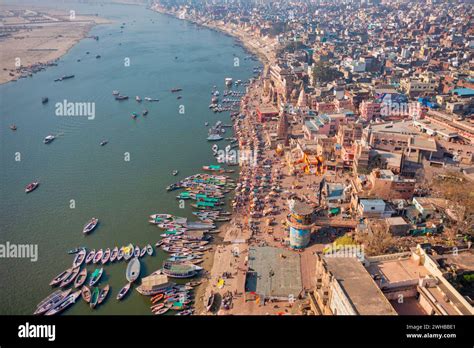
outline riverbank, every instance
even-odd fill
[[[210,258],[205,261],[206,268],[211,267],[203,283],[196,294],[196,314],[204,315],[215,314],[219,315],[234,314],[240,315],[271,314],[277,314],[283,309],[277,305],[272,308],[261,306],[253,299],[247,298],[245,287],[249,247],[256,242],[254,226],[250,217],[251,203],[247,198],[239,197],[237,192],[236,199],[237,204],[231,221],[223,227],[220,236],[223,242],[215,244],[215,250]],[[260,75],[247,89],[247,93],[241,103],[241,112],[247,116],[241,121],[236,119],[234,123],[234,132],[239,142],[239,151],[244,152],[257,153],[261,150],[260,135],[256,130],[256,119],[251,116],[262,97],[263,80]],[[181,16],[176,12],[171,12],[156,5],[152,10],[192,22],[223,33],[237,39],[250,52],[258,57],[265,67],[265,72],[275,59],[275,46],[255,37],[249,32],[233,27],[229,24],[203,19],[195,20]],[[241,166],[239,182],[243,182],[249,178],[254,178],[258,171],[251,163],[246,163]],[[204,303],[211,293],[217,294],[213,308],[209,313],[204,307]],[[221,309],[222,299],[225,294],[232,294],[232,306],[227,310]],[[291,311],[289,306],[286,311]]]
[[[64,55],[77,43],[88,36],[91,29],[96,25],[112,23],[110,20],[92,15],[82,15],[78,13],[62,11],[54,9],[25,6],[4,5],[0,7],[0,14],[3,18],[3,26],[0,32],[5,35],[1,40],[2,50],[2,57],[0,65],[0,84],[28,77],[50,65],[54,65],[57,60]]]
[[[256,37],[249,31],[243,30],[222,21],[216,21],[204,18],[198,19],[194,19],[187,16],[183,16],[176,12],[170,11],[156,4],[150,8],[151,10],[193,23],[207,28],[221,32],[232,37],[241,43],[246,50],[257,56],[260,61],[266,66],[270,65],[275,59],[275,46],[276,44],[274,40],[267,39],[267,41]]]

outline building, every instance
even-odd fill
[[[277,108],[271,105],[266,105],[268,106],[263,105],[259,105],[256,110],[259,122],[263,123],[268,121],[272,119],[273,117],[277,117],[279,114],[279,112]]]
[[[398,199],[412,199],[416,183],[416,179],[406,179],[394,174],[391,170],[385,169],[386,170],[374,169],[369,176],[369,181],[371,185],[370,194],[385,200]]]
[[[360,105],[360,115],[363,120],[368,121],[374,120],[381,117],[381,102],[369,101],[364,100]]]
[[[447,278],[453,272],[441,267],[441,264],[453,262],[459,265],[456,269],[470,270],[471,273],[474,268],[474,255],[471,250],[462,250],[456,249],[456,256],[451,252],[439,256],[434,255],[430,245],[419,245],[409,252],[371,257],[366,258],[365,263],[368,271],[386,297],[398,313],[402,315],[474,315],[474,309],[469,298],[465,298],[453,285],[454,280]]]
[[[357,258],[351,257],[328,257],[323,254],[317,254],[315,278],[316,276],[316,285],[311,298],[314,306],[318,308],[318,311],[324,315],[396,315],[396,312],[362,264]]]

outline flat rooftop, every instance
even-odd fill
[[[296,299],[303,289],[302,283],[300,263],[300,255],[288,250],[271,247],[249,247],[248,262],[249,269],[246,276],[246,291],[251,292],[255,292],[266,297],[287,298],[292,294]]]
[[[410,258],[404,258],[402,259],[391,259],[383,261],[376,263],[371,263],[367,269],[370,274],[379,276],[382,280],[382,287],[384,283],[393,283],[411,280],[417,280],[423,277],[429,273],[424,266],[420,265],[415,261]]]
[[[356,311],[361,315],[396,315],[396,312],[365,268],[357,259],[350,257],[324,257],[328,269],[337,280],[344,291],[347,295]]]

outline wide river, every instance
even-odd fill
[[[165,187],[181,178],[201,171],[201,166],[215,163],[207,136],[206,121],[212,124],[219,120],[230,124],[229,112],[214,114],[208,107],[214,85],[223,93],[225,77],[247,81],[259,63],[245,58],[248,54],[228,36],[138,6],[118,5],[64,4],[63,9],[74,9],[77,14],[93,13],[111,19],[113,23],[94,27],[89,34],[100,36],[98,41],[88,38],[81,41],[59,60],[58,64],[28,78],[0,85],[0,244],[32,244],[38,246],[38,260],[0,258],[0,314],[31,314],[39,301],[52,292],[49,282],[57,274],[71,266],[73,258],[67,251],[78,246],[97,249],[132,244],[145,245],[160,240],[160,229],[147,223],[148,215],[155,212],[167,212],[181,216],[191,217],[191,208],[180,209],[175,192],[167,193]],[[134,290],[122,303],[115,300],[118,291],[126,282],[125,276],[126,262],[104,266],[105,275],[100,285],[110,284],[111,290],[107,301],[93,311],[81,300],[64,313],[66,314],[150,314],[149,300]],[[56,103],[65,101],[95,103],[95,118],[56,115]],[[146,256],[142,259],[142,277],[160,268],[165,255],[161,250],[152,257]],[[100,226],[88,236],[83,236],[82,227],[92,216],[100,218]],[[24,186],[36,179],[41,183],[36,191],[25,195]],[[128,101],[115,101],[112,95],[113,89],[131,97]],[[158,98],[160,102],[135,102],[136,95]],[[43,144],[43,138],[49,134],[58,135],[50,145]],[[183,88],[181,100],[169,90],[175,87]],[[75,78],[58,82],[53,79],[73,73]],[[102,139],[110,141],[105,147],[98,146]],[[132,111],[140,114],[136,121],[131,118]],[[177,178],[170,175],[174,169],[180,170]],[[15,123],[18,131],[10,131],[9,125]],[[150,110],[146,118],[141,115],[144,108]],[[49,97],[49,103],[42,104],[41,97]],[[235,57],[239,58],[239,66],[234,65]],[[225,136],[232,136],[230,128]],[[96,267],[88,266],[88,272]]]

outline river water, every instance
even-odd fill
[[[179,207],[175,192],[167,193],[165,187],[183,177],[200,172],[202,165],[215,163],[207,137],[206,121],[212,124],[219,120],[230,124],[229,112],[214,114],[208,107],[214,84],[222,92],[226,76],[244,81],[252,77],[252,69],[259,63],[245,58],[248,54],[228,36],[164,15],[153,12],[142,6],[74,4],[61,5],[65,9],[73,8],[77,14],[93,12],[114,22],[94,27],[89,34],[100,36],[98,41],[86,38],[77,44],[53,66],[31,77],[0,86],[0,243],[31,244],[38,245],[38,260],[6,258],[0,259],[1,291],[0,314],[32,314],[37,303],[53,291],[48,284],[53,277],[71,265],[73,258],[67,251],[80,246],[95,249],[126,245],[130,242],[142,246],[158,242],[160,230],[146,222],[148,215],[155,212],[165,212],[190,217],[192,209]],[[133,290],[123,302],[116,302],[115,297],[125,282],[126,262],[103,266],[105,273],[100,285],[110,284],[111,292],[106,302],[93,312],[83,300],[72,306],[65,314],[149,314],[149,300]],[[56,103],[71,102],[86,102],[95,104],[95,118],[56,115]],[[159,269],[166,254],[161,251],[142,259],[142,276]],[[82,235],[82,227],[93,216],[100,218],[100,226],[88,236]],[[29,194],[24,194],[24,186],[36,179],[41,183],[37,190]],[[115,101],[112,95],[113,89],[131,97],[126,101]],[[159,102],[135,102],[135,95],[158,98]],[[49,134],[58,135],[50,145],[43,144],[43,138]],[[149,116],[132,119],[131,112],[139,113],[146,108]],[[175,87],[183,88],[181,100],[169,90]],[[73,73],[75,78],[58,82],[53,79]],[[19,129],[15,132],[10,130],[9,125],[15,123]],[[104,147],[98,145],[104,138],[110,142]],[[49,97],[49,103],[42,105],[41,97]],[[174,169],[180,170],[177,178],[170,175]],[[239,67],[234,64],[236,56],[239,60]],[[89,273],[96,267],[88,266]]]

